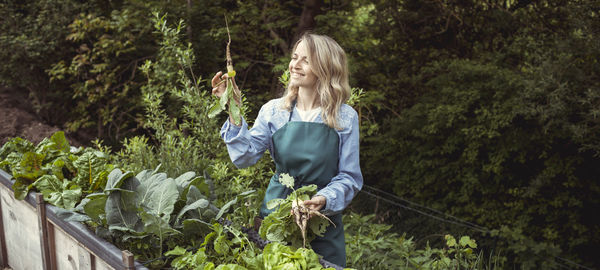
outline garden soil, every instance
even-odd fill
[[[55,132],[61,130],[60,128],[46,123],[39,117],[35,113],[27,97],[27,93],[21,90],[0,87],[0,147],[12,137],[20,137],[29,140],[36,144],[45,138],[50,136]],[[67,138],[71,145],[78,146],[81,145],[71,138],[67,133]]]

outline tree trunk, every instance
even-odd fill
[[[304,32],[314,29],[315,25],[315,21],[314,19],[321,11],[321,7],[323,4],[323,0],[305,0],[303,9],[293,42],[294,43],[299,39]]]
[[[186,30],[188,38],[188,40],[191,44],[192,40],[192,29],[191,25],[192,9],[192,0],[187,0],[187,25]]]
[[[288,45],[285,40],[278,35],[272,28],[267,25],[269,25],[269,21],[267,19],[266,13],[267,11],[268,1],[265,1],[263,7],[261,15],[261,18],[265,25],[266,25],[269,32],[270,37],[277,42],[278,45],[281,50],[282,54],[285,55],[287,54],[289,49]]]

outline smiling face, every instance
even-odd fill
[[[305,41],[303,40],[298,43],[292,55],[292,58],[289,65],[290,77],[290,85],[296,87],[310,88],[314,88],[317,81],[317,77],[313,72],[310,65],[309,58],[309,51]]]

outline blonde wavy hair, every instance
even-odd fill
[[[295,44],[291,53],[293,53],[300,42],[305,41],[308,49],[308,58],[312,71],[317,77],[316,87],[317,95],[322,109],[321,116],[325,124],[332,128],[338,130],[342,129],[337,121],[341,106],[347,101],[351,94],[351,90],[349,85],[347,61],[345,52],[337,42],[328,36],[309,33],[305,33]],[[298,95],[299,87],[289,84],[283,96],[283,108],[292,112],[292,107]]]

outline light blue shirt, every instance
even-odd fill
[[[316,193],[326,198],[326,205],[320,212],[329,215],[335,214],[344,210],[362,187],[363,179],[359,162],[359,125],[357,112],[349,105],[343,103],[338,118],[338,124],[342,129],[336,130],[339,137],[339,156],[338,173],[327,186]],[[268,148],[272,158],[273,148],[271,136],[288,122],[290,112],[282,108],[283,98],[278,98],[270,101],[261,107],[253,127],[249,130],[247,122],[243,119],[241,128],[232,124],[227,120],[221,128],[220,134],[226,144],[230,158],[237,168],[243,168],[253,165],[259,160]],[[302,121],[295,107],[290,121]],[[313,122],[323,123],[320,114]]]

